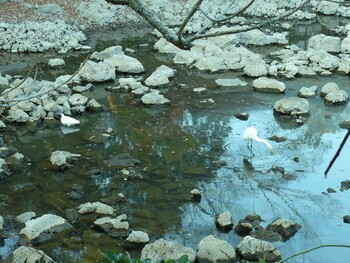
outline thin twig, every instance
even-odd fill
[[[0,104],[0,107],[11,107],[19,103],[19,102],[28,100],[39,97],[46,94],[58,89],[69,82],[71,80],[77,75],[88,60],[90,56],[90,53],[85,59],[76,72],[72,75],[65,81],[59,85],[51,89],[47,90],[47,91],[23,98],[8,100],[6,100],[0,99],[0,103],[1,102],[6,104]],[[21,85],[17,85],[16,88],[17,88]],[[9,104],[9,103],[13,103],[14,104]],[[22,84],[22,83],[23,82],[19,83]]]
[[[310,249],[305,250],[294,254],[288,257],[277,262],[275,263],[281,263],[286,261],[297,256],[311,252],[311,251],[326,247],[339,247],[350,248],[350,245],[345,245],[329,244],[324,244],[326,245],[321,245],[314,247]]]

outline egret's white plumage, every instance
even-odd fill
[[[249,127],[244,131],[243,136],[244,140],[247,140],[248,142],[248,146],[247,144],[248,149],[252,152],[253,156],[254,154],[252,151],[252,144],[253,140],[259,142],[264,143],[268,148],[271,153],[273,153],[273,149],[271,144],[268,141],[257,136],[257,130],[253,127]]]
[[[73,125],[81,123],[80,122],[80,121],[74,118],[67,116],[62,113],[61,116],[61,123],[64,125],[69,126]]]

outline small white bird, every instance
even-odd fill
[[[74,118],[67,116],[65,116],[62,112],[61,116],[61,120],[60,118],[62,124],[67,126],[76,125],[74,124],[79,124],[80,122],[80,121]]]
[[[247,146],[250,151],[253,155],[253,156],[255,155],[252,150],[252,146],[253,140],[259,142],[263,143],[268,147],[269,151],[273,154],[273,150],[272,146],[268,141],[257,136],[257,130],[253,127],[249,127],[244,131],[243,136],[244,140],[246,140],[248,141]]]

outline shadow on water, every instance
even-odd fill
[[[293,119],[281,118],[273,114],[272,107],[276,101],[287,96],[296,96],[300,87],[316,85],[320,88],[327,82],[334,81],[349,93],[348,77],[335,75],[331,77],[302,78],[295,80],[283,80],[287,85],[286,95],[255,93],[251,86],[252,79],[243,79],[250,84],[243,89],[218,89],[215,85],[215,79],[221,77],[235,77],[233,73],[208,74],[175,66],[168,62],[167,56],[153,53],[152,46],[139,46],[145,39],[136,39],[126,42],[109,39],[106,45],[99,43],[98,49],[120,43],[135,50],[134,55],[145,65],[147,77],[158,65],[165,64],[177,69],[177,76],[165,89],[165,96],[173,103],[165,107],[145,107],[135,98],[128,94],[106,92],[103,87],[115,85],[111,83],[95,85],[95,89],[85,95],[96,99],[106,107],[102,112],[75,116],[82,122],[78,128],[48,127],[42,124],[33,127],[23,126],[11,126],[3,135],[6,142],[18,148],[19,152],[30,158],[31,165],[2,181],[0,188],[0,215],[16,215],[32,210],[39,216],[46,213],[53,213],[66,217],[66,210],[83,203],[110,199],[122,192],[126,197],[126,202],[117,204],[119,214],[127,213],[131,229],[147,231],[152,241],[162,237],[174,240],[194,248],[204,236],[214,234],[236,246],[242,239],[233,233],[222,233],[216,230],[214,220],[215,214],[229,210],[236,222],[248,214],[259,213],[264,220],[264,226],[278,217],[284,217],[303,225],[297,235],[284,243],[277,243],[278,247],[284,256],[321,244],[337,244],[347,242],[350,231],[342,222],[342,218],[350,209],[349,192],[339,192],[340,182],[348,177],[348,159],[350,148],[347,144],[328,176],[324,179],[323,172],[345,134],[338,126],[339,122],[349,116],[349,105],[327,106],[319,96],[309,99],[311,114],[305,121],[304,125],[296,125]],[[47,242],[39,247],[60,262],[95,262],[101,258],[99,251],[112,249],[122,252],[121,242],[90,229],[88,224],[76,222],[73,236]],[[247,159],[248,150],[242,138],[243,130],[249,126],[255,126],[263,138],[279,135],[286,137],[286,141],[280,143],[272,142],[276,155],[270,155],[263,144],[254,144],[255,157]],[[55,172],[50,168],[49,157],[54,150],[64,150],[82,155],[82,159],[67,171]],[[141,161],[141,165],[134,168],[142,178],[124,180],[119,169],[112,166],[115,155],[126,153]],[[334,262],[334,251],[328,249],[305,255],[304,262]],[[87,54],[69,54],[65,57],[68,73],[72,73]],[[53,79],[63,73],[47,70],[42,60],[38,78]],[[189,202],[189,192],[196,187],[202,192],[201,204]],[[7,66],[6,73],[22,74],[29,68],[19,63],[17,68]],[[70,199],[67,193],[77,188],[83,190],[79,200]],[[251,117],[246,121],[237,120],[233,115],[241,112],[247,112]],[[191,90],[196,87],[207,87],[208,93],[201,95],[194,95]],[[344,262],[350,255],[348,251],[342,251],[338,262]],[[203,106],[200,101],[211,97],[215,103]],[[329,186],[338,191],[334,194],[323,194]],[[285,173],[274,172],[273,166],[283,167]],[[111,136],[105,136],[108,127],[114,130]]]

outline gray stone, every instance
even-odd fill
[[[145,70],[141,62],[139,61],[135,58],[128,56],[124,54],[117,54],[103,61],[109,62],[114,65],[115,68],[118,72],[136,74],[143,73]]]
[[[266,63],[261,59],[257,59],[259,60],[254,60],[250,62],[244,67],[243,71],[247,76],[254,77],[266,76],[268,72]]]
[[[290,115],[296,115],[309,114],[310,110],[309,104],[307,100],[303,98],[293,97],[288,97],[290,98],[285,98],[280,100],[276,102],[273,108],[276,112],[283,114]]]
[[[27,113],[21,109],[17,108],[11,108],[9,112],[10,116],[11,119],[16,122],[23,123],[27,122],[29,118],[29,117],[28,113]]]
[[[339,7],[339,3],[326,1],[321,1],[317,6],[316,11],[323,14],[328,15],[333,15],[337,14]]]
[[[115,67],[113,63],[108,61],[109,60],[102,61],[97,63],[90,60],[88,60],[81,69],[79,73],[79,75],[84,81],[91,82],[104,82],[110,80],[114,80],[115,78]]]
[[[71,224],[69,224],[67,220],[59,216],[51,214],[46,214],[38,218],[30,220],[25,223],[25,227],[20,231],[20,235],[25,238],[28,242],[35,243],[41,242],[49,239],[53,237],[55,233],[57,233],[69,228],[73,228]]]
[[[316,96],[317,86],[313,86],[308,88],[307,87],[303,87],[299,90],[298,95],[299,97],[306,98],[314,97]]]
[[[246,86],[247,84],[248,83],[237,78],[233,79],[217,79],[215,80],[216,84],[220,87],[229,87]]]
[[[339,72],[344,72],[342,73],[349,74],[350,72],[350,57],[348,56],[345,56],[341,57],[338,69]]]
[[[109,235],[113,237],[118,237],[127,236],[129,231],[129,223],[126,221],[127,219],[126,213],[115,218],[107,217],[98,218],[98,219],[93,222],[94,227],[103,231]]]
[[[295,234],[301,227],[302,226],[287,219],[284,219],[280,218],[275,220],[267,226],[266,230],[272,231],[278,233],[281,237],[282,235],[282,241],[286,241],[295,235]]]
[[[339,37],[327,36],[323,34],[318,34],[320,35],[316,35],[310,38],[308,42],[308,48],[311,48],[316,50],[320,50],[322,49],[328,52],[338,53],[340,52],[341,42]]]
[[[73,94],[73,95],[69,97],[68,101],[69,103],[72,107],[77,106],[81,106],[81,105],[83,106],[87,104],[85,103],[87,103],[89,99],[86,97],[80,94]]]
[[[80,15],[81,16],[88,20],[101,26],[106,25],[107,25],[114,22],[117,16],[116,17],[117,6],[113,5],[101,0],[92,0],[94,1],[82,2],[77,6],[77,9]]]
[[[9,86],[9,82],[7,78],[1,76],[1,73],[0,75],[0,87],[4,87]]]
[[[279,93],[283,93],[284,92],[286,87],[284,83],[276,80],[274,79],[270,79],[266,77],[261,77],[253,81],[253,86],[256,91],[263,92]]]
[[[66,169],[71,165],[77,162],[81,157],[81,155],[79,154],[73,154],[69,152],[65,151],[56,151],[52,153],[50,159],[51,163],[55,169],[61,170]]]
[[[102,203],[101,202],[97,202],[91,203],[92,202],[89,202],[79,205],[78,209],[78,213],[82,215],[87,214],[107,215],[113,215],[115,211],[114,211],[113,207],[110,206]]]
[[[53,263],[57,262],[55,261],[44,253],[44,251],[35,249],[31,246],[21,246],[17,248],[6,258],[6,262],[11,263],[16,263],[23,262],[32,263],[36,262],[47,263]]]
[[[278,261],[282,259],[281,254],[275,247],[272,243],[258,239],[248,236],[246,236],[238,245],[236,249],[237,253],[246,260],[251,261],[255,261],[264,260],[269,263],[272,263]]]
[[[122,47],[123,46],[116,45],[118,46],[113,46],[109,47],[104,50],[100,52],[93,52],[93,54],[91,54],[90,58],[93,59],[102,61],[103,60],[108,59],[113,56],[119,54],[123,54]]]
[[[34,219],[36,217],[36,213],[34,212],[27,212],[23,213],[17,216],[16,219],[19,222],[24,224],[25,223],[30,220]]]
[[[339,88],[337,84],[333,82],[328,82],[330,83],[325,84],[322,88],[320,92],[320,96],[323,97],[324,97],[329,93],[334,92],[332,93],[339,91]]]
[[[163,95],[156,91],[145,94],[141,98],[142,103],[147,104],[145,105],[162,104],[160,105],[166,104],[170,104],[170,100],[166,99]]]
[[[325,97],[325,103],[330,104],[341,104],[345,103],[349,100],[349,96],[347,92],[343,90],[341,90],[337,91],[328,93]]]
[[[150,87],[159,86],[164,85],[169,83],[169,79],[173,77],[175,74],[174,75],[175,70],[170,68],[170,67],[163,65],[159,67],[145,80],[145,84]]]
[[[221,228],[227,230],[231,230],[233,228],[234,222],[230,212],[229,211],[225,211],[217,216],[216,220],[216,224],[218,228]]]
[[[126,240],[129,244],[131,244],[135,246],[143,246],[150,242],[149,237],[147,233],[142,231],[132,231],[129,235]]]
[[[4,220],[2,216],[0,214],[0,231],[4,229],[3,228]]]
[[[235,250],[232,245],[227,242],[228,241],[221,240],[217,238],[212,235],[209,235],[201,240],[198,245],[197,248],[196,259],[200,262],[236,262],[235,258],[236,254]]]
[[[65,61],[63,59],[59,58],[55,58],[53,59],[49,59],[49,62],[48,63],[51,68],[60,68],[65,65]]]
[[[8,177],[11,173],[9,169],[7,164],[4,159],[0,158],[0,178],[4,178]]]
[[[94,99],[90,99],[86,105],[87,109],[90,111],[99,111],[103,109],[103,106]]]
[[[179,260],[182,256],[186,255],[191,263],[195,260],[196,255],[195,251],[191,248],[185,247],[175,242],[167,241],[163,239],[158,239],[154,243],[148,244],[142,249],[141,254],[141,260],[149,259],[155,262],[164,260],[164,261],[172,259],[173,260]]]

